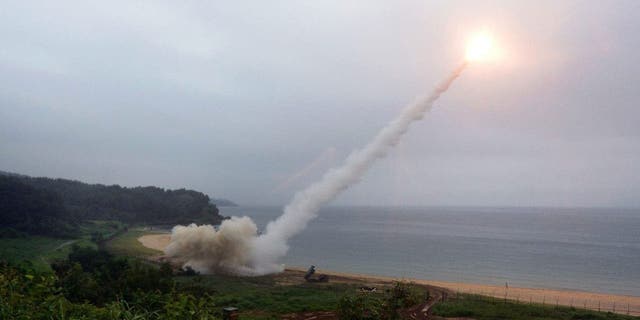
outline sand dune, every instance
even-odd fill
[[[494,297],[498,299],[506,299],[524,302],[543,303],[549,305],[556,305],[573,306],[579,308],[586,308],[595,310],[608,311],[625,314],[640,315],[640,297],[597,293],[580,291],[513,287],[478,284],[461,283],[419,279],[402,279],[408,281],[412,281],[416,283],[444,288],[454,292],[479,294]],[[400,279],[398,278],[328,271],[322,269],[320,273],[366,282],[386,282]],[[161,251],[169,244],[171,234],[149,234],[137,239],[146,247]],[[298,272],[306,270],[305,268],[289,267],[288,270]]]

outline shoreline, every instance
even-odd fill
[[[626,314],[640,316],[640,297],[636,296],[601,293],[568,289],[563,290],[542,288],[510,287],[473,283],[465,283],[436,280],[392,277],[352,273],[318,269],[318,273],[365,281],[372,281],[387,282],[403,280],[422,285],[444,288],[454,293],[475,294],[525,303],[535,303],[553,306],[565,306]],[[299,271],[307,269],[305,268],[290,266],[285,269]]]
[[[436,280],[393,277],[335,271],[319,269],[317,273],[364,282],[389,282],[401,280],[412,282],[417,284],[443,288],[455,293],[475,294],[526,303],[536,303],[554,306],[565,306],[640,316],[640,297],[627,295],[601,293],[568,289],[527,288],[523,287],[504,286],[470,283],[453,282]],[[161,252],[170,243],[170,234],[150,234],[139,237],[138,241],[144,246]],[[306,272],[306,267],[287,266],[284,272]]]

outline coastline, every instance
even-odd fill
[[[319,273],[357,280],[366,281],[388,282],[401,280],[429,286],[447,289],[452,293],[476,294],[526,303],[536,303],[554,306],[565,306],[626,314],[640,316],[640,297],[573,290],[565,290],[538,288],[510,287],[483,284],[451,282],[437,280],[391,277],[363,274],[348,273],[318,269]],[[293,266],[286,269],[298,271],[307,269]]]
[[[573,290],[568,290],[536,288],[530,288],[469,283],[450,282],[435,280],[392,277],[364,274],[351,273],[319,269],[319,273],[326,274],[330,276],[362,282],[373,282],[386,283],[399,280],[408,281],[421,285],[443,288],[453,293],[476,294],[526,303],[536,303],[554,306],[566,306],[640,316],[640,297],[635,296],[611,294]],[[170,234],[147,234],[137,239],[144,246],[155,250],[162,251],[170,241]],[[285,272],[289,271],[298,273],[306,271],[306,267],[287,266]]]

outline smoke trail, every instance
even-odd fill
[[[465,68],[465,62],[456,69],[426,97],[420,97],[414,102],[407,106],[399,115],[377,134],[375,138],[362,149],[352,152],[341,167],[331,169],[317,182],[296,194],[291,202],[286,206],[282,215],[267,225],[266,232],[257,239],[254,254],[254,268],[257,273],[262,274],[281,271],[283,267],[277,264],[278,259],[284,256],[288,249],[287,240],[298,233],[305,229],[309,221],[315,218],[320,207],[333,199],[344,190],[358,181],[376,160],[386,156],[391,148],[397,144],[400,139],[407,131],[412,122],[422,119],[425,113],[430,110],[433,104],[449,87]]]
[[[267,225],[265,233],[257,237],[255,229],[238,226],[242,224],[253,223],[247,218],[226,220],[221,225],[219,231],[213,230],[211,234],[204,237],[206,239],[218,237],[224,232],[231,230],[244,231],[243,235],[229,236],[226,242],[207,241],[207,244],[216,247],[208,247],[203,243],[191,243],[200,241],[203,236],[193,236],[180,227],[174,228],[170,250],[165,250],[169,256],[182,258],[202,271],[207,272],[223,271],[249,275],[259,275],[283,271],[284,266],[277,263],[288,251],[287,240],[305,229],[309,221],[315,218],[320,207],[333,199],[344,190],[357,182],[376,160],[386,156],[391,148],[397,144],[413,122],[422,119],[425,113],[430,110],[434,102],[443,94],[466,67],[466,62],[457,68],[427,96],[420,97],[403,109],[400,114],[377,134],[374,139],[363,148],[355,151],[349,155],[342,166],[330,170],[317,182],[296,194],[291,202],[286,206],[282,215]],[[187,227],[195,231],[201,227],[193,226]],[[245,252],[235,252],[240,247],[245,248]],[[241,241],[243,245],[239,246],[232,241]],[[228,249],[219,245],[228,245]]]

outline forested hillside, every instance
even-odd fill
[[[73,235],[76,226],[75,219],[69,215],[60,196],[54,192],[33,187],[23,182],[21,178],[14,176],[0,176],[0,225],[5,228],[0,229],[0,237],[12,237],[19,236],[23,233],[30,233],[35,234],[69,236]]]
[[[154,187],[138,187],[130,188],[113,185],[90,184],[66,179],[34,178],[28,176],[0,174],[0,217],[3,227],[9,227],[29,233],[41,233],[61,221],[67,224],[71,221],[78,222],[85,220],[117,220],[130,223],[165,224],[189,223],[195,220],[218,224],[222,219],[216,206],[211,204],[208,196],[200,192],[186,189],[170,190]]]

